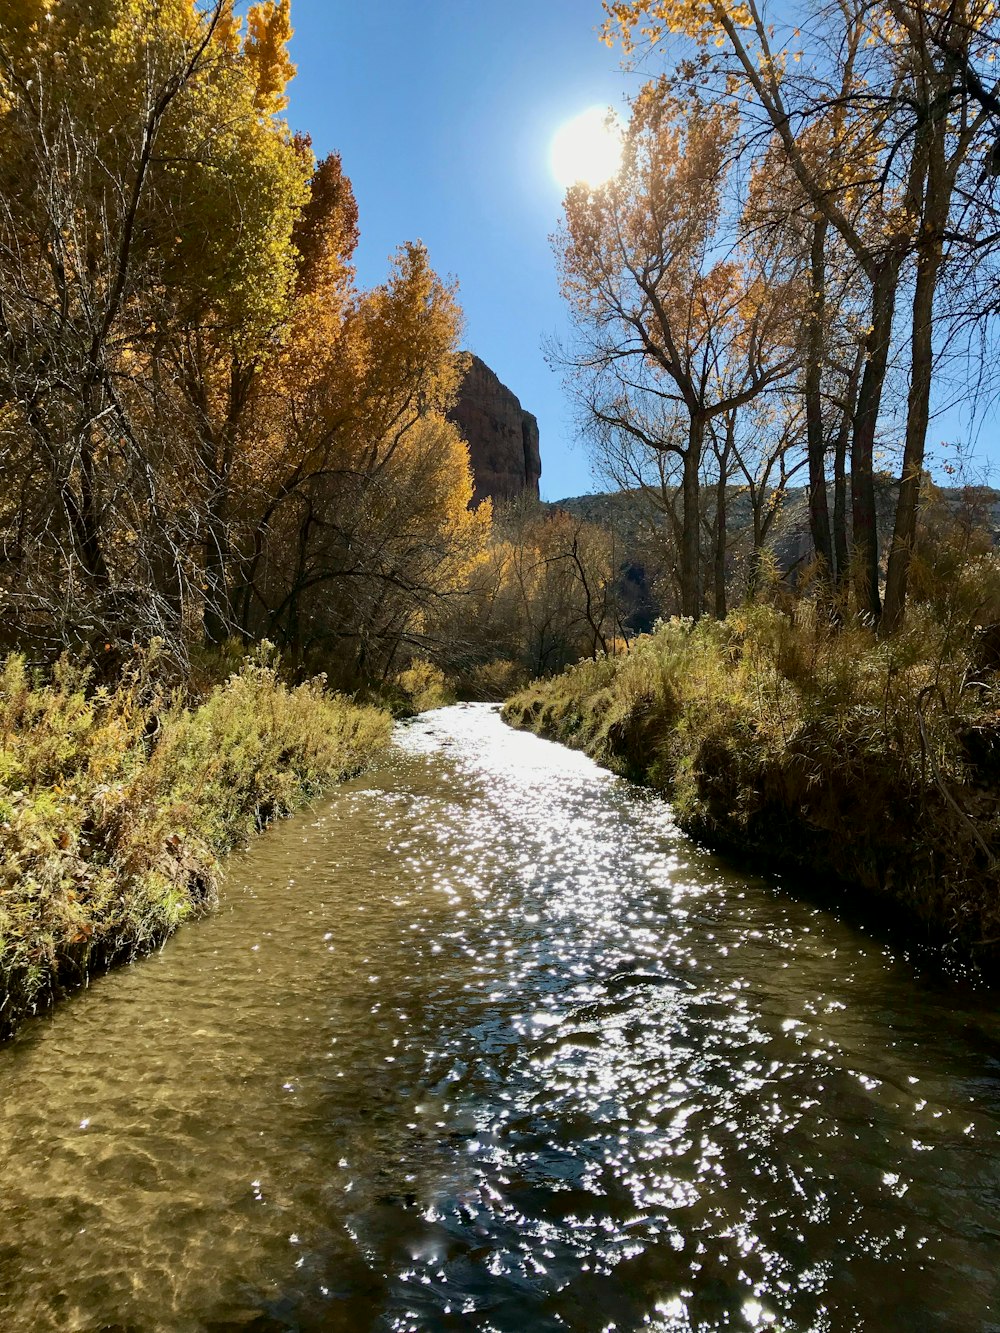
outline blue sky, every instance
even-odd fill
[[[378,5],[350,0],[293,0],[293,56],[299,72],[290,89],[289,123],[311,135],[318,155],[340,150],[359,202],[361,239],[357,260],[363,286],[383,280],[390,254],[405,240],[422,239],[439,274],[457,277],[466,318],[465,345],[482,357],[540,420],[543,499],[557,499],[596,489],[586,451],[576,442],[571,406],[543,356],[542,339],[568,329],[549,238],[559,221],[561,193],[548,167],[551,138],[563,122],[594,104],[619,107],[641,80],[621,71],[619,51],[606,48],[596,36],[603,16],[598,0],[384,0]],[[991,402],[977,426],[943,374],[937,395],[939,410],[927,437],[931,466],[952,456],[939,442],[971,437],[977,461],[971,475],[988,465],[997,480],[996,413]]]
[[[439,274],[457,277],[466,318],[465,345],[482,357],[540,421],[543,498],[556,499],[594,489],[585,450],[573,443],[572,413],[557,376],[544,363],[541,340],[567,326],[548,237],[559,221],[561,196],[549,170],[549,142],[562,121],[596,103],[621,107],[626,90],[637,82],[619,69],[619,53],[601,45],[596,32],[603,16],[598,0],[388,0],[377,5],[339,0],[293,0],[293,56],[299,72],[290,89],[290,126],[311,134],[318,155],[340,150],[359,202],[361,234],[357,268],[364,286],[383,279],[390,254],[403,240],[422,239]]]

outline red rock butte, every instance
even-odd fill
[[[473,500],[474,506],[489,496],[496,504],[515,499],[527,492],[538,498],[541,469],[538,422],[534,416],[523,409],[517,397],[479,357],[471,355],[470,368],[463,382],[457,402],[450,415],[459,427],[468,443],[475,486]]]

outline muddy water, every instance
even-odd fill
[[[0,1051],[0,1329],[7,1330],[499,1330],[504,1332],[740,1329],[954,1331],[1000,1329],[1000,1027],[990,1002],[928,979],[855,929],[699,851],[674,829],[667,807],[574,754],[506,729],[489,707],[444,709],[402,728],[390,760],[316,809],[271,831],[232,863],[224,909],[140,965],[102,979]]]

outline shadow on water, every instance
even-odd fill
[[[388,762],[232,859],[224,909],[142,964],[102,979],[0,1051],[0,1304],[4,1330],[476,1330],[517,1333],[754,1329],[963,1333],[1000,1328],[1000,1028],[987,997],[921,974],[886,943],[696,847],[673,827],[668,807],[575,754],[505,728],[490,706],[443,709],[401,727]]]

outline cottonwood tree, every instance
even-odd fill
[[[672,454],[679,460],[681,501],[680,574],[682,612],[696,618],[701,612],[701,474],[709,424],[739,409],[787,375],[794,363],[795,277],[784,270],[783,257],[773,251],[723,255],[727,175],[734,128],[732,107],[677,101],[662,84],[647,85],[633,106],[621,170],[613,180],[595,191],[578,184],[566,194],[565,227],[557,239],[564,289],[580,340],[567,359],[589,413],[603,426],[632,436],[645,448]],[[657,423],[684,421],[685,433],[659,434]]]
[[[775,391],[711,420],[702,476],[702,560],[712,571],[711,587],[706,589],[704,600],[719,618],[725,617],[734,586],[734,569],[743,569],[741,595],[754,595],[764,554],[790,489],[806,465],[803,407],[793,385],[784,392]],[[678,459],[661,448],[643,445],[632,432],[595,425],[590,428],[589,437],[597,462],[605,475],[631,499],[634,535],[630,552],[657,571],[659,615],[676,614],[680,606],[678,554],[682,534]],[[669,438],[671,430],[683,430],[683,422],[664,420],[655,431],[656,439]]]
[[[897,55],[896,66],[904,76],[911,98],[913,175],[917,178],[914,193],[914,237],[915,273],[910,321],[910,373],[905,440],[898,503],[887,567],[884,625],[889,632],[899,627],[904,615],[910,565],[917,537],[917,520],[930,410],[934,356],[935,305],[941,274],[948,257],[949,232],[956,189],[961,173],[969,174],[970,157],[1000,106],[986,104],[974,95],[969,75],[977,58],[992,57],[999,33],[993,5],[982,3],[941,5],[892,2],[888,10],[895,26],[886,34]]]
[[[298,241],[314,160],[308,139],[290,135],[280,116],[287,104],[286,86],[294,71],[286,51],[290,37],[289,0],[265,0],[248,11],[245,35],[234,18],[227,27],[227,42],[238,51],[246,74],[243,115],[230,122],[230,141],[215,133],[212,150],[231,165],[222,182],[208,172],[199,180],[204,189],[203,224],[216,245],[226,238],[225,218],[239,218],[237,236],[230,237],[224,260],[233,281],[220,289],[203,286],[183,319],[169,321],[174,336],[163,338],[163,353],[186,406],[191,442],[190,475],[200,499],[199,541],[204,633],[209,643],[217,643],[233,632],[236,624],[231,598],[235,580],[233,530],[241,519],[234,503],[234,477],[242,450],[253,447],[252,415],[261,371],[287,336],[299,266]],[[256,279],[256,269],[264,263],[270,276],[266,285]]]
[[[300,652],[322,643],[337,644],[359,671],[382,671],[401,645],[424,646],[440,600],[458,592],[467,566],[478,560],[490,520],[489,505],[470,511],[472,488],[467,446],[447,416],[466,364],[455,352],[462,321],[453,288],[436,277],[421,245],[402,246],[386,284],[358,293],[346,261],[354,232],[353,213],[329,172],[316,186],[322,195],[310,234],[302,236],[304,266],[286,341],[260,377],[259,445],[246,451],[241,483],[244,515],[240,622],[247,635],[265,634]],[[348,245],[338,241],[346,208]]]
[[[284,129],[270,114],[261,87],[273,62],[258,40],[288,8],[269,4],[251,9],[251,34],[243,41],[227,0],[202,8],[186,0],[112,0],[96,7],[61,0],[19,0],[0,15],[0,424],[14,463],[21,503],[6,506],[2,518],[5,593],[22,626],[31,621],[44,640],[54,644],[164,632],[176,642],[192,592],[203,579],[196,553],[206,500],[203,477],[189,471],[183,421],[163,349],[173,336],[272,324],[287,296],[293,274],[290,231],[309,169]]]
[[[549,509],[527,495],[498,511],[484,561],[478,567],[471,581],[469,597],[456,608],[464,623],[453,623],[448,637],[463,648],[466,659],[462,666],[503,658],[516,663],[533,675],[548,675],[585,656],[596,656],[614,649],[619,631],[615,542],[607,528],[561,509]]]
[[[909,397],[899,499],[887,579],[884,626],[888,631],[900,624],[905,606],[907,573],[914,535],[930,398],[934,340],[934,298],[948,250],[948,222],[958,177],[971,156],[980,153],[990,117],[998,109],[976,68],[995,45],[997,16],[988,2],[962,4],[895,0],[876,6],[847,0],[811,15],[811,22],[796,29],[785,14],[777,25],[757,0],[734,4],[721,0],[660,0],[618,3],[608,0],[606,36],[632,49],[637,28],[645,42],[659,43],[673,34],[696,45],[698,56],[681,55],[676,71],[686,79],[693,64],[706,84],[715,78],[730,95],[737,91],[759,111],[777,139],[804,195],[815,211],[814,257],[820,260],[826,234],[835,233],[850,251],[868,282],[870,309],[852,430],[851,463],[855,582],[857,605],[876,621],[881,614],[874,507],[873,452],[892,344],[898,292],[912,260],[915,266],[909,344]],[[814,262],[813,332],[822,322],[822,265]],[[816,403],[818,344],[813,341],[810,394]],[[819,447],[814,411],[812,445]]]
[[[357,206],[337,157],[316,164],[308,139],[291,134],[282,118],[290,75],[290,0],[263,0],[238,19],[229,0],[107,0],[93,7],[66,0],[16,0],[0,14],[0,424],[10,486],[0,498],[0,593],[22,635],[29,623],[48,648],[162,634],[180,651],[189,639],[269,634],[294,652],[343,645],[346,671],[383,671],[395,654],[438,633],[438,603],[462,589],[489,533],[489,506],[472,513],[467,447],[445,415],[463,369],[455,353],[461,318],[454,290],[437,279],[421,246],[403,247],[385,284],[358,292],[350,259],[357,239]]]
[[[867,311],[859,307],[855,293],[865,280],[855,260],[802,190],[777,138],[772,135],[749,178],[742,225],[758,245],[763,237],[793,254],[803,275],[805,293],[799,339],[798,382],[808,477],[807,489],[810,529],[820,580],[841,587],[848,573],[845,474],[843,463],[844,421],[852,427],[855,397],[843,381],[842,366],[856,358]],[[814,131],[805,146],[813,163],[831,161],[823,136],[830,127],[822,126],[823,135]],[[834,454],[834,503],[832,517],[828,500],[827,461]]]

